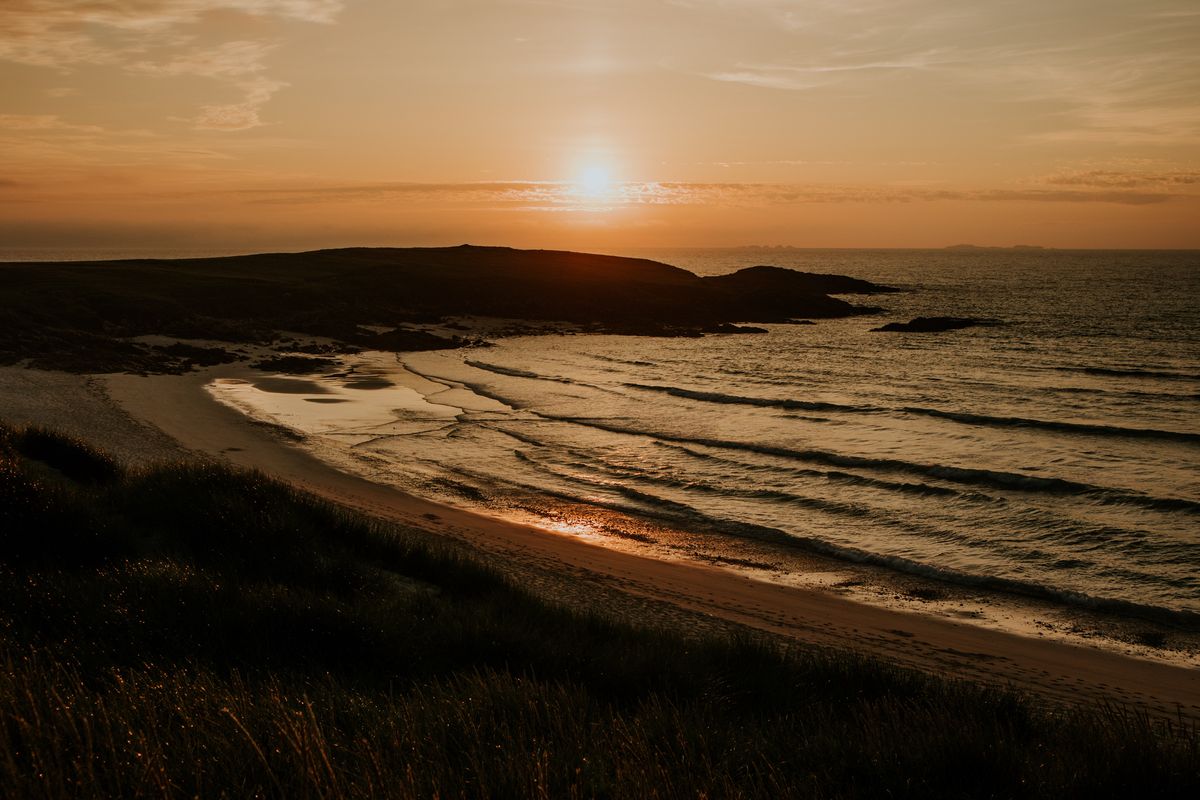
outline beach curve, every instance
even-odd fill
[[[508,562],[534,563],[570,577],[581,593],[593,589],[620,593],[805,645],[853,651],[874,659],[958,679],[1011,687],[1059,704],[1118,704],[1160,717],[1200,722],[1200,671],[1052,641],[992,630],[927,615],[867,605],[813,589],[762,582],[741,573],[699,563],[660,560],[607,548],[567,535],[438,504],[334,469],[268,429],[213,399],[203,388],[213,376],[207,370],[180,376],[109,375],[102,380],[111,399],[133,418],[161,431],[190,450],[264,472],[320,496],[376,516],[459,540]]]

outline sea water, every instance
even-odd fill
[[[1200,619],[1200,254],[1175,252],[974,250],[908,251],[751,249],[633,252],[710,276],[760,264],[855,276],[898,287],[902,293],[845,299],[886,308],[881,315],[767,326],[767,334],[715,335],[697,339],[594,335],[521,336],[501,339],[492,347],[408,354],[366,354],[351,358],[350,368],[286,387],[252,381],[221,382],[213,391],[244,410],[301,430],[321,456],[416,494],[610,541],[656,544],[734,565],[759,563],[764,549],[811,553],[959,585],[994,589],[1195,626]],[[883,322],[933,315],[989,318],[1001,324],[933,334],[873,332]]]

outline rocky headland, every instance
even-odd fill
[[[878,312],[878,308],[855,305],[832,294],[874,294],[896,290],[854,278],[759,266],[716,277],[701,277],[680,268],[649,260],[568,252],[465,246],[446,248],[360,248],[200,259],[0,264],[0,363],[82,372],[181,372],[194,366],[246,359],[244,346],[288,344],[289,353],[304,345],[296,337],[319,337],[330,353],[367,349],[405,351],[450,348],[478,342],[469,332],[452,334],[458,318],[473,317],[562,324],[579,331],[647,335],[702,335],[706,333],[755,333],[763,330],[734,323],[781,323],[797,318],[833,318]]]

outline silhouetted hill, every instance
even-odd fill
[[[720,291],[728,303],[746,314],[747,320],[762,320],[762,314],[775,314],[781,316],[845,316],[845,309],[854,308],[844,301],[826,296],[830,294],[872,294],[899,291],[891,287],[881,286],[864,280],[838,275],[801,272],[773,266],[755,266],[729,274],[704,278],[705,282]]]
[[[704,279],[687,271],[650,260],[554,251],[465,246],[450,248],[359,248],[201,259],[15,264],[0,264],[0,364],[33,358],[35,364],[84,370],[167,369],[160,354],[127,339],[148,334],[238,342],[269,342],[283,330],[331,337],[351,345],[396,350],[455,346],[460,343],[409,330],[378,337],[359,326],[433,322],[447,316],[472,315],[531,320],[559,320],[615,332],[657,334],[693,333],[735,321],[782,321],[795,317],[838,317],[875,311],[829,297],[826,292],[888,292],[888,288],[839,276],[815,275],[771,267],[757,267],[727,276]]]

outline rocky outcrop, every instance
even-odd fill
[[[462,346],[471,342],[408,328],[463,316],[566,322],[584,330],[655,335],[701,335],[704,331],[737,332],[736,323],[785,322],[801,317],[829,318],[876,312],[829,293],[874,294],[892,289],[849,277],[807,273],[775,267],[753,267],[728,275],[704,278],[674,266],[648,260],[568,252],[463,246],[450,248],[361,248],[201,259],[19,264],[0,264],[0,364],[31,360],[37,366],[95,371],[125,370],[161,371],[170,356],[135,341],[152,333],[187,340],[268,344],[292,333],[325,338],[335,347],[407,350]],[[45,287],[53,287],[54,303],[45,303]],[[391,332],[381,334],[363,332],[380,328]]]
[[[871,330],[878,332],[927,333],[941,332],[979,326],[988,326],[1000,324],[996,320],[992,320],[962,317],[919,317],[907,322],[891,322]]]

